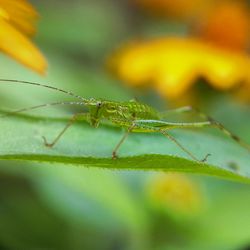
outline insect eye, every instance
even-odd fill
[[[101,107],[102,103],[101,102],[97,102],[96,106],[99,107]]]

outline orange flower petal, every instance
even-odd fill
[[[7,22],[2,19],[0,19],[0,50],[8,54],[25,65],[42,74],[45,73],[47,67],[47,63],[45,59],[38,49],[29,41],[29,39],[14,28]]]
[[[4,0],[0,0],[0,8],[4,10],[7,14],[8,12],[8,17],[7,21],[21,31],[27,35],[33,35],[35,32],[34,24],[38,18],[38,14],[32,5],[31,5],[25,0],[10,0],[12,1]]]
[[[185,17],[184,18],[192,16],[204,5],[204,0],[153,0],[130,0],[136,3],[135,4],[145,9],[150,13],[162,16],[169,16],[181,18]]]
[[[219,3],[216,2],[214,6],[207,11],[207,13],[203,14],[202,18],[199,23],[199,28],[197,29],[199,37],[201,37],[206,40],[214,43],[214,44],[223,48],[227,48],[237,50],[245,50],[248,46],[250,35],[249,37],[249,32],[250,22],[249,15],[250,13],[248,7],[240,1],[223,1]]]

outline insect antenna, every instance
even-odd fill
[[[12,115],[16,115],[15,114],[23,112],[32,110],[36,109],[41,108],[52,106],[61,105],[84,105],[84,103],[82,102],[56,102],[52,103],[42,104],[38,105],[29,107],[16,110],[7,112],[6,114],[2,115],[0,115],[0,118]]]
[[[0,79],[0,82],[11,83],[27,84],[35,86],[37,86],[50,89],[67,94],[83,101],[86,101],[86,99],[80,96],[75,94],[72,92],[68,91],[55,87],[52,86],[39,83],[27,81],[12,79]]]

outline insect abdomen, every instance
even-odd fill
[[[138,120],[139,119],[154,119],[158,120],[159,118],[156,111],[152,108],[147,105],[138,103],[136,102],[126,102],[128,103],[124,103],[124,107],[125,105],[128,109],[128,111],[127,112],[134,118]]]
[[[102,116],[107,119],[114,123],[116,123],[120,125],[121,126],[131,126],[134,120],[143,120],[150,119],[156,120],[160,119],[156,111],[152,108],[144,104],[139,103],[134,101],[124,102],[109,102],[105,101],[105,108],[103,111]]]

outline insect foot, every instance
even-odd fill
[[[54,143],[48,143],[46,137],[44,136],[42,136],[44,143],[45,146],[51,148],[54,146]]]
[[[115,151],[113,151],[112,154],[112,159],[115,160],[118,158],[118,157]]]
[[[207,160],[210,155],[211,157],[211,154],[209,153],[200,161],[204,163],[207,161]]]

